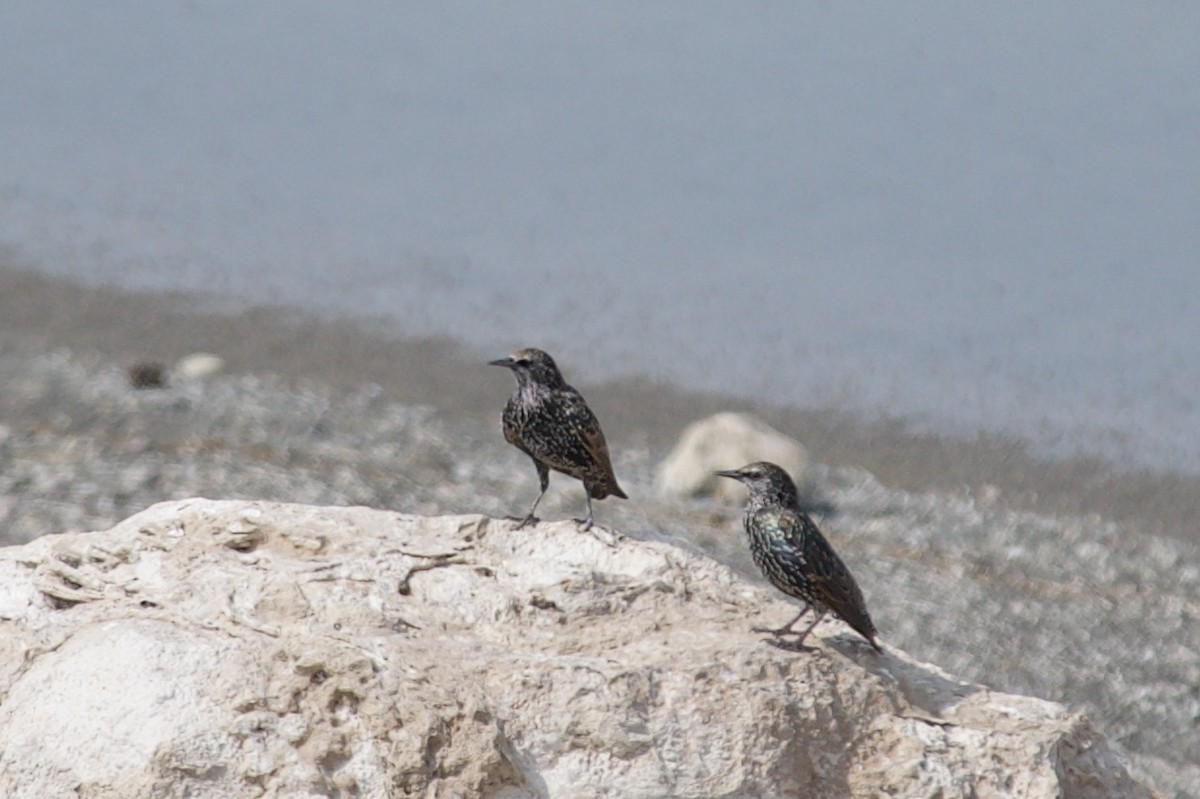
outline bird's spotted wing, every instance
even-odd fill
[[[848,569],[809,516],[801,512],[783,509],[777,511],[777,522],[782,534],[801,556],[811,580],[813,597],[870,641],[877,633],[867,612],[861,591]]]
[[[578,392],[568,387],[553,392],[542,399],[535,412],[541,418],[524,427],[525,443],[532,455],[556,470],[579,477],[598,471],[612,471],[606,442],[596,417]]]

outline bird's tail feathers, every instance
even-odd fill
[[[590,495],[593,499],[603,499],[609,496],[613,496],[625,499],[629,499],[627,495],[614,480],[607,482],[592,485],[588,487]]]

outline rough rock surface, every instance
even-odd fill
[[[658,467],[655,486],[661,495],[679,497],[712,496],[726,503],[745,501],[745,489],[735,482],[720,479],[714,476],[716,470],[737,468],[751,462],[764,460],[776,463],[791,475],[803,500],[812,498],[815,488],[815,481],[807,450],[799,443],[752,415],[743,413],[719,413],[691,424],[682,432],[676,445]]]
[[[0,794],[7,797],[384,796],[914,796],[1135,797],[1152,795],[1128,777],[1116,754],[1085,718],[1051,702],[988,691],[893,650],[877,655],[833,621],[819,626],[812,651],[794,654],[771,647],[750,626],[784,620],[794,608],[705,557],[664,543],[634,541],[604,530],[585,535],[571,521],[515,531],[512,523],[479,516],[419,517],[377,510],[193,499],[156,505],[104,532],[54,535],[0,551]]]
[[[1200,799],[1200,542],[1185,538],[1146,534],[1098,516],[1046,516],[1018,510],[987,490],[907,492],[885,484],[863,468],[817,466],[825,510],[818,521],[853,571],[885,641],[971,681],[1006,692],[1048,698],[1084,712],[1129,759],[1132,774],[1172,799]],[[93,355],[47,352],[0,335],[0,543],[21,543],[52,531],[105,529],[157,502],[199,496],[399,509],[424,515],[483,513],[494,516],[522,512],[538,485],[526,458],[501,438],[493,405],[477,420],[447,417],[437,409],[401,405],[373,383],[344,390],[317,384],[288,385],[269,375],[222,374],[208,381],[171,381],[164,391],[131,390],[123,366]],[[660,499],[653,494],[655,450],[624,443],[612,452],[623,485],[636,500],[601,504],[601,521],[637,538],[700,548],[753,582],[763,583],[747,549],[739,504],[725,505],[706,499]],[[584,510],[578,483],[555,477],[539,509],[545,519],[568,519]]]

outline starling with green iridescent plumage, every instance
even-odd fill
[[[799,650],[807,636],[826,613],[832,613],[864,637],[877,651],[881,651],[876,629],[868,614],[861,591],[849,571],[809,516],[800,509],[797,491],[791,478],[783,469],[772,463],[757,462],[732,471],[719,471],[718,475],[742,481],[749,489],[749,499],[743,518],[753,560],[770,582],[781,591],[805,603],[805,607],[789,624],[777,629],[755,629],[764,632],[770,632],[778,639],[794,632],[792,628],[810,609],[816,617],[788,646]]]

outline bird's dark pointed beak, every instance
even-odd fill
[[[503,358],[501,359],[493,360],[488,362],[489,365],[498,366],[512,369],[514,363],[512,358]]]
[[[718,476],[726,477],[741,481],[743,479],[743,475],[738,470],[725,470],[723,471],[717,471],[714,473]]]

